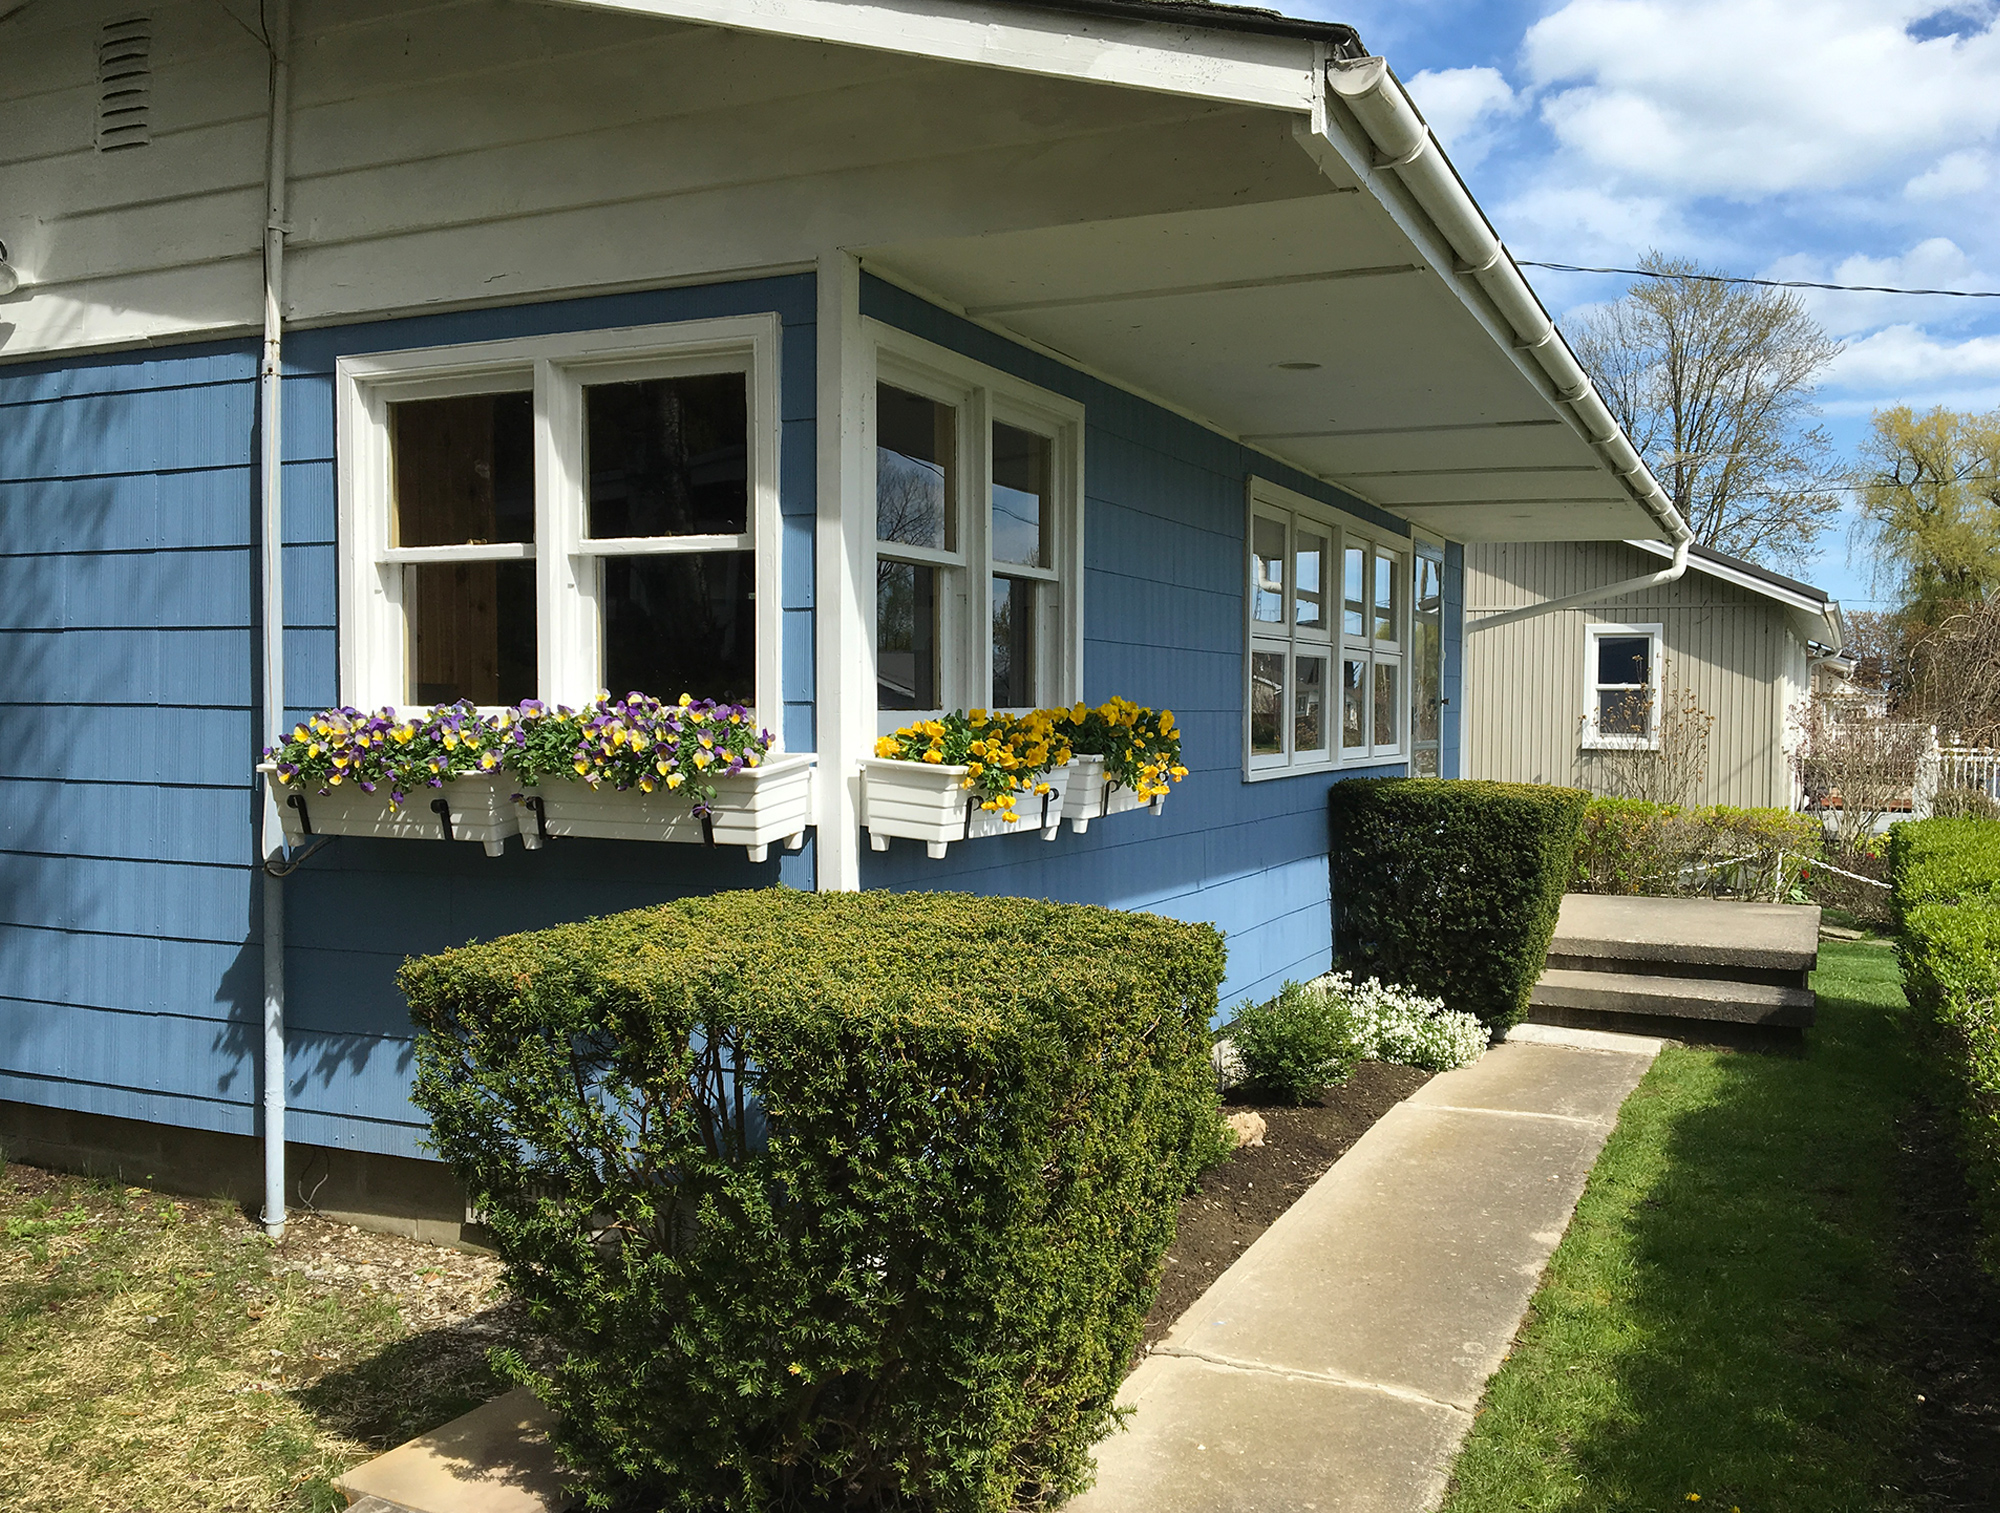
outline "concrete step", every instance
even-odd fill
[[[1649,959],[1631,956],[1567,955],[1551,949],[1545,963],[1545,968],[1579,971],[1601,971],[1683,978],[1692,978],[1802,988],[1809,987],[1809,971],[1784,968],[1765,968],[1732,963],[1720,963],[1667,959]]]
[[[1565,894],[1549,955],[1564,962],[1597,961],[1615,970],[1634,973],[1685,967],[1685,978],[1728,972],[1737,979],[1783,986],[1786,975],[1799,982],[1816,966],[1820,915],[1818,907],[1711,900]]]
[[[1644,973],[1554,968],[1544,971],[1531,993],[1531,1009],[1592,1012],[1649,1019],[1700,1020],[1749,1025],[1804,1027],[1814,1023],[1815,995],[1807,988]]]

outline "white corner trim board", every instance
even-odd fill
[[[1055,10],[1042,13],[1022,6],[950,0],[762,0],[751,6],[736,0],[560,0],[571,5],[712,25],[1240,104],[1308,112],[1312,106],[1319,43],[1308,37],[1279,36]]]

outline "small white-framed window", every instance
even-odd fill
[[[1409,542],[1262,479],[1251,480],[1246,535],[1246,600],[1245,771],[1253,779],[1334,766],[1396,761],[1409,751],[1406,646],[1410,611]]]
[[[1409,651],[1411,776],[1436,777],[1441,775],[1443,695],[1443,578],[1444,554],[1442,545],[1420,536],[1413,537]]]
[[[1661,624],[1593,624],[1585,627],[1585,681],[1587,705],[1581,724],[1581,745],[1587,749],[1654,749],[1658,746],[1662,636]]]
[[[340,494],[342,698],[361,707],[426,705],[466,699],[488,707],[533,698],[580,705],[601,690],[742,701],[775,729],[780,702],[778,319],[749,316],[341,358],[336,370]]]
[[[881,323],[869,321],[868,421],[875,457],[873,482],[876,697],[881,732],[953,708],[1027,709],[1072,703],[1081,692],[1082,410],[1078,405]]]

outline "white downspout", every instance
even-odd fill
[[[283,326],[283,260],[286,232],[291,20],[289,0],[269,0],[265,13],[270,54],[269,127],[264,243],[263,336],[259,373],[262,529],[262,573],[263,745],[276,746],[283,739],[285,714],[281,385]],[[269,785],[265,783],[261,832],[264,995],[262,1048],[264,1176],[263,1226],[272,1238],[282,1238],[286,1219],[285,1174],[286,1069],[284,883],[268,866],[284,854],[283,831]]]
[[[1687,567],[1691,539],[1677,539],[1671,565],[1663,570],[1603,585],[1549,601],[1508,610],[1467,624],[1464,633],[1468,635],[1562,610],[1586,607],[1629,594],[1672,583],[1683,575]]]

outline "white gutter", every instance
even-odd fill
[[[1692,533],[1604,404],[1551,319],[1383,59],[1329,60],[1326,83],[1360,124],[1380,156],[1375,169],[1392,171],[1462,264],[1455,272],[1475,282],[1516,337],[1518,347],[1547,377],[1557,402],[1569,409],[1581,430],[1641,508],[1657,522],[1674,549],[1673,563],[1667,570],[1491,617],[1467,626],[1468,633],[1674,581],[1685,572]]]
[[[267,0],[264,16],[270,50],[269,129],[264,246],[264,309],[259,381],[261,463],[262,669],[263,745],[276,746],[283,740],[285,716],[281,384],[283,324],[283,259],[286,233],[289,96],[290,0]],[[264,1179],[262,1221],[268,1236],[282,1238],[286,1218],[285,1171],[286,1066],[284,892],[282,879],[269,866],[284,855],[283,831],[269,785],[264,783],[261,836],[264,997],[262,1050]]]

